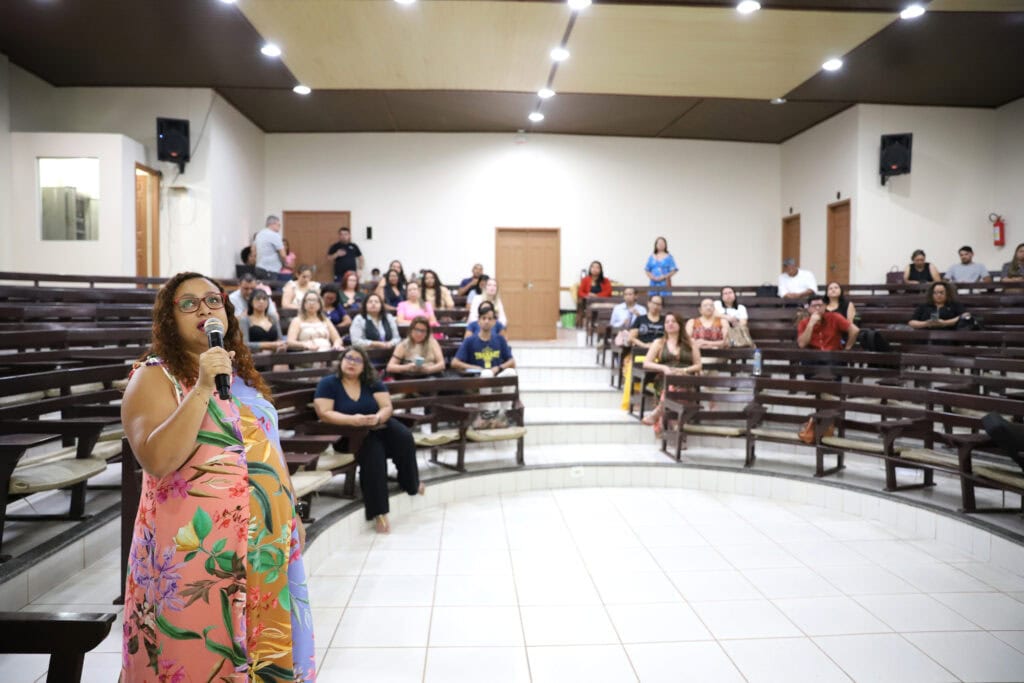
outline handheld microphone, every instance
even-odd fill
[[[217,347],[224,348],[224,326],[217,318],[208,318],[204,324],[204,331],[207,335],[210,348]],[[217,392],[222,400],[230,400],[230,376],[222,373],[215,376],[215,383]]]

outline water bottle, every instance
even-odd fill
[[[753,376],[757,377],[761,376],[762,372],[762,353],[760,349],[756,348],[753,354],[753,367],[752,372]]]

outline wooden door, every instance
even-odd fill
[[[800,214],[783,217],[782,224],[782,254],[780,262],[788,258],[793,258],[799,267],[800,261],[800,249],[801,229]]]
[[[851,209],[850,200],[844,200],[829,205],[827,217],[827,253],[825,282],[834,280],[844,284],[849,283],[850,269],[850,241]]]
[[[316,267],[314,279],[321,282],[331,282],[334,276],[333,261],[327,258],[328,248],[338,240],[338,230],[342,227],[350,227],[350,211],[284,211],[283,216],[283,237],[288,240],[290,249],[297,255],[296,266],[309,265]]]
[[[155,277],[159,275],[159,245],[160,241],[159,218],[160,175],[158,171],[136,163],[135,172],[135,249],[136,277]]]
[[[556,338],[559,315],[560,253],[560,228],[496,228],[495,276],[499,284],[499,293],[509,321],[508,338],[518,340],[548,340]]]

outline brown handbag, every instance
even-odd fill
[[[798,438],[803,442],[807,444],[815,444],[815,422],[814,417],[810,417],[803,425],[798,433]],[[832,436],[834,433],[834,425],[829,425],[823,436]]]

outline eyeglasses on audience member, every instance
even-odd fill
[[[174,300],[174,303],[180,312],[185,313],[189,313],[196,312],[200,307],[201,302],[206,304],[208,308],[212,310],[224,308],[224,299],[223,295],[217,292],[209,292],[200,297],[193,295],[186,295]]]
[[[345,355],[342,359],[343,362],[348,362],[354,365],[360,365],[364,362],[361,356],[357,355]]]

